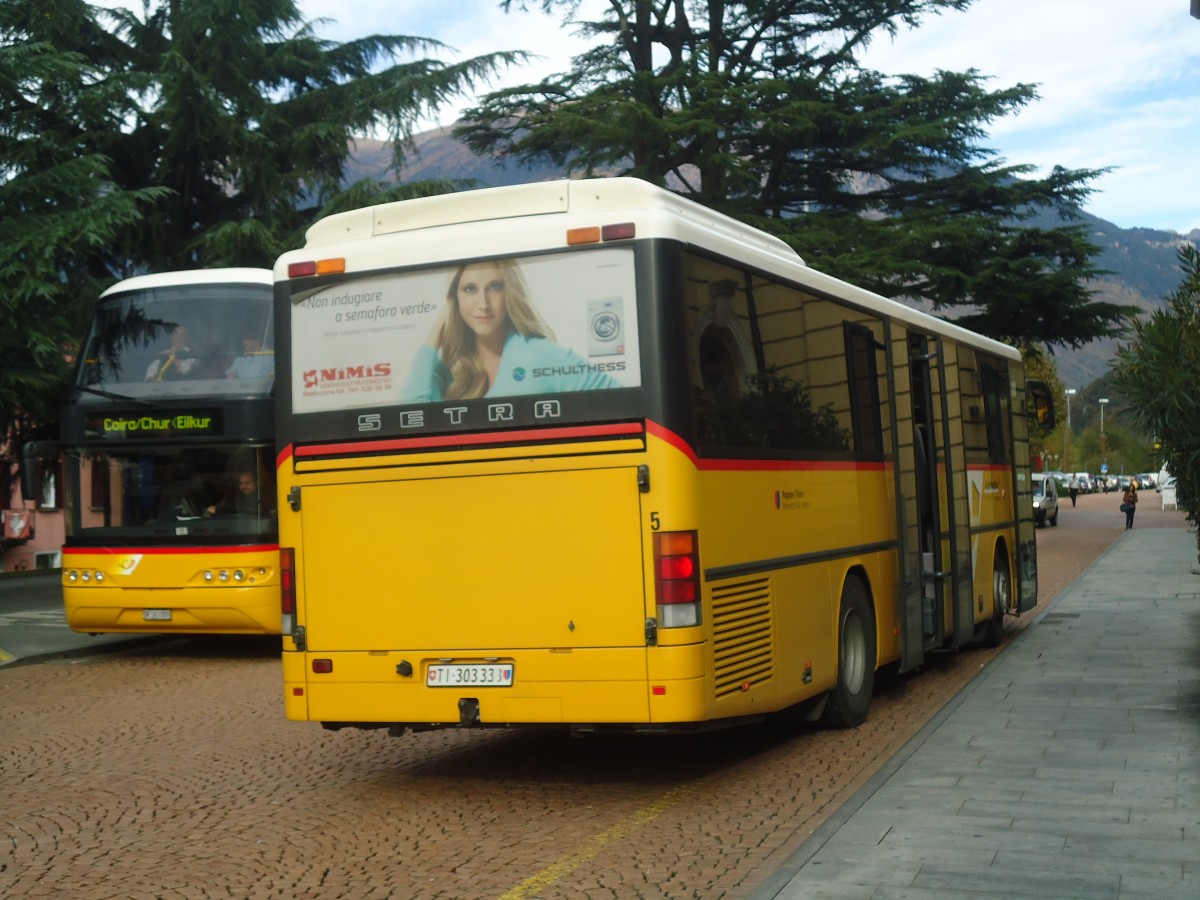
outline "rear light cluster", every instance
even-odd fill
[[[75,570],[71,569],[63,573],[68,582],[75,583],[81,582],[86,583],[92,582],[101,583],[105,581],[106,575],[101,571],[97,570],[93,571],[89,570]]]
[[[658,626],[663,628],[698,626],[701,621],[700,609],[701,603],[700,574],[697,531],[682,531],[678,532],[659,532],[654,535],[654,559]]]
[[[636,236],[636,229],[634,223],[620,223],[601,226],[580,227],[567,230],[567,245],[572,246],[583,244],[632,239]]]
[[[344,273],[346,269],[346,263],[345,258],[338,257],[318,260],[307,260],[289,263],[287,273],[289,278],[307,277],[311,276]]]
[[[296,606],[294,548],[280,547],[281,602],[282,624],[282,632],[286,635],[294,635]]]

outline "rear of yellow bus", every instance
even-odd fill
[[[698,724],[723,713],[713,707],[703,622],[695,458],[675,434],[688,426],[672,420],[687,387],[663,381],[662,372],[686,370],[671,334],[683,331],[666,304],[648,305],[641,298],[670,291],[679,273],[663,271],[644,220],[566,211],[561,183],[522,190],[504,222],[456,197],[358,211],[315,226],[305,249],[286,254],[276,266],[276,300],[283,343],[278,401],[280,522],[284,592],[284,674],[287,717],[339,726],[410,728],[533,725],[656,730]],[[451,375],[429,349],[460,305],[452,287],[464,262],[485,265],[507,259],[507,306],[514,319],[535,317],[544,327],[521,353],[506,351],[486,393],[456,396]]]

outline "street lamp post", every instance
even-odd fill
[[[1109,398],[1098,398],[1098,402],[1100,410],[1100,434],[1102,457],[1103,461],[1107,464],[1106,444],[1104,424],[1104,416],[1105,406],[1109,403]]]
[[[1077,390],[1072,388],[1065,389],[1067,416],[1067,424],[1066,431],[1064,435],[1064,447],[1063,451],[1064,469],[1069,475],[1069,454],[1068,447],[1071,430],[1071,397],[1077,393]]]

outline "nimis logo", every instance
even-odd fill
[[[390,361],[356,366],[346,366],[306,370],[302,373],[304,388],[315,388],[326,385],[360,381],[390,376],[392,371]]]

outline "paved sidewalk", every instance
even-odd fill
[[[1186,528],[1133,528],[1074,583],[888,765],[759,888],[754,900],[1004,898],[1075,898],[1125,900],[1200,897],[1200,574],[1193,574],[1197,536]]]

